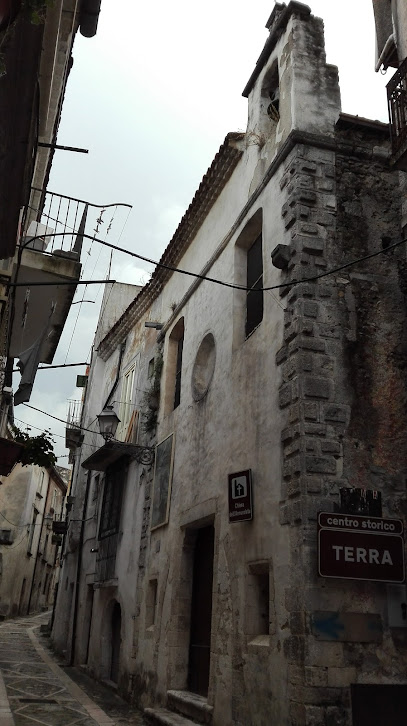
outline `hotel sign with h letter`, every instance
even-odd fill
[[[402,520],[346,514],[320,512],[318,516],[318,571],[320,576],[325,577],[402,583],[405,579],[403,526]]]

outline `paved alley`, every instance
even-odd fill
[[[48,726],[116,726],[123,724],[134,726],[144,726],[142,716],[108,689],[95,683],[87,677],[80,674],[77,669],[71,669],[77,680],[79,679],[82,687],[75,683],[57,663],[55,658],[46,646],[48,640],[40,633],[40,625],[49,621],[49,614],[45,614],[6,621],[0,624],[0,726],[33,726],[33,724]],[[92,699],[86,690],[92,692]]]

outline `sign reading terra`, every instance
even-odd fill
[[[405,580],[403,525],[402,520],[346,514],[320,512],[318,516],[318,571],[320,576],[327,577],[401,583]]]
[[[228,486],[229,502],[229,522],[239,522],[253,519],[252,492],[252,486],[251,469],[228,475],[229,488]]]

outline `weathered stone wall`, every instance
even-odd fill
[[[350,683],[406,682],[407,642],[405,631],[390,631],[387,622],[386,584],[366,582],[327,580],[317,577],[316,524],[317,511],[332,511],[339,505],[339,486],[379,489],[382,493],[384,516],[405,517],[406,405],[405,344],[405,250],[400,247],[321,279],[297,284],[286,294],[286,323],[283,346],[276,357],[284,375],[280,391],[280,407],[286,411],[286,426],[282,433],[284,467],[280,522],[290,528],[291,552],[291,587],[286,590],[286,606],[290,613],[291,637],[285,642],[289,670],[290,723],[294,726],[305,724],[350,724]],[[292,235],[290,264],[286,276],[287,280],[302,280],[379,250],[400,239],[400,198],[397,175],[388,170],[383,149],[383,129],[362,127],[342,120],[337,126],[337,149],[327,150],[298,145],[288,160],[283,183],[288,198],[282,214]],[[322,641],[312,634],[312,615],[316,612],[379,614],[382,631],[379,638],[372,632],[371,643],[346,634]],[[398,650],[397,666],[391,656]]]

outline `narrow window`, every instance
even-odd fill
[[[269,573],[265,573],[257,575],[258,610],[259,608],[259,634],[269,634]]]
[[[165,369],[164,406],[164,411],[166,415],[170,413],[179,406],[181,397],[182,359],[183,355],[184,333],[184,318],[182,317],[177,322],[171,331],[168,341],[168,348],[166,352]]]
[[[175,382],[174,405],[174,409],[177,408],[180,403],[181,391],[181,384],[182,364],[183,344],[184,340],[183,336],[178,340],[177,349],[177,356],[176,367]]]
[[[94,477],[93,488],[92,500],[93,502],[97,501],[99,493],[100,479],[100,475],[98,474]]]
[[[152,379],[154,375],[155,358],[151,358],[148,364],[148,379]]]
[[[32,520],[30,527],[29,537],[27,549],[27,554],[31,555],[32,553],[32,549],[33,541],[35,530],[36,522],[38,514],[38,510],[34,509]]]
[[[114,469],[113,466],[106,474],[104,489],[104,494],[101,515],[99,533],[99,540],[119,532],[121,508],[124,480],[125,473],[123,468]]]
[[[44,475],[44,471],[41,471],[40,480],[38,491],[37,493],[41,496],[43,495],[43,491]]]
[[[246,336],[247,338],[260,323],[263,317],[263,294],[262,290],[263,284],[263,270],[262,247],[262,235],[260,234],[247,252],[247,289],[248,287],[246,302]]]
[[[135,372],[135,365],[123,376],[122,390],[121,388],[119,415],[120,423],[117,432],[116,437],[118,440],[125,441],[128,432],[129,424],[131,420],[134,408],[133,403],[133,391]]]
[[[158,579],[153,579],[149,581],[147,594],[146,611],[146,628],[151,628],[155,623],[156,607],[157,599],[157,595]]]
[[[249,565],[249,569],[247,611],[247,632],[250,639],[253,639],[259,636],[268,636],[270,631],[270,587],[269,582],[270,574],[268,561],[260,561]]]

